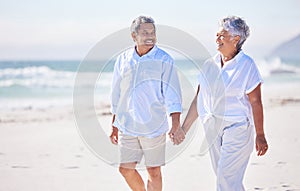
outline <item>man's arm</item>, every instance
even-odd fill
[[[119,56],[116,61],[114,67],[112,83],[111,90],[111,111],[113,115],[112,120],[112,131],[110,136],[109,136],[112,143],[114,144],[118,144],[118,128],[114,126],[113,125],[114,122],[116,117],[117,109],[120,97],[120,88],[121,78],[119,66],[120,58],[120,56]]]
[[[110,136],[109,136],[112,143],[114,144],[118,144],[118,128],[112,125],[112,131]],[[113,115],[112,122],[113,125],[115,119],[115,115]]]
[[[254,122],[256,133],[256,147],[257,155],[260,156],[264,155],[267,152],[268,146],[265,136],[264,132],[263,121],[264,116],[263,115],[263,109],[261,97],[261,85],[259,84],[253,91],[248,94],[249,99],[252,109],[253,114]]]
[[[171,117],[172,119],[172,127],[168,134],[174,144],[178,144],[183,141],[184,137],[185,139],[185,134],[180,127],[180,115],[182,111],[182,102],[181,89],[179,80],[176,69],[174,66],[173,60],[171,58],[169,61],[164,64],[164,68],[162,78],[162,91],[164,96],[167,112]]]
[[[181,113],[182,111],[182,100],[181,89],[179,80],[176,69],[174,66],[173,60],[169,60],[171,61],[164,63],[163,67],[164,67],[161,80],[162,84],[162,88],[161,91],[162,91],[168,115],[171,116],[172,113]]]

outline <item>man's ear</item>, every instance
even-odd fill
[[[136,36],[138,35],[134,32],[132,32],[131,35],[134,42],[136,41]]]

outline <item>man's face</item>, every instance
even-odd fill
[[[154,26],[152,23],[142,23],[137,33],[132,33],[132,37],[135,42],[137,46],[151,48],[155,45],[156,41],[156,34]]]

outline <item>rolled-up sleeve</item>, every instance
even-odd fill
[[[121,80],[120,69],[120,56],[119,56],[116,61],[114,67],[112,83],[111,92],[111,97],[110,95],[111,101],[111,112],[112,114],[116,114],[117,112],[118,103],[120,98],[120,84]]]
[[[162,89],[166,107],[168,115],[178,112],[181,113],[182,111],[182,98],[180,84],[176,68],[175,69],[173,60],[169,60],[163,64],[164,67],[162,77]]]

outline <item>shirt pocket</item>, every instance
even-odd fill
[[[142,70],[144,71],[140,71],[138,77],[139,75],[139,81],[142,82],[161,82],[161,76],[162,76],[160,72],[159,71],[151,70]]]

